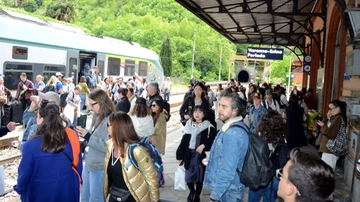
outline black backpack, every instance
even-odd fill
[[[230,127],[238,127],[242,129],[247,132],[249,139],[249,143],[241,173],[238,169],[238,174],[240,175],[240,179],[241,183],[252,188],[256,189],[261,186],[266,186],[272,179],[274,175],[273,172],[273,168],[272,163],[270,159],[270,153],[267,140],[263,138],[256,134],[252,133],[248,129],[238,125]]]
[[[275,175],[277,169],[283,168],[290,158],[290,150],[287,145],[286,143],[284,144],[278,144],[275,149],[273,154],[272,154],[270,158],[273,164],[273,174]]]
[[[47,86],[46,85],[42,92],[43,93],[50,92],[51,91],[56,92],[56,89],[54,85],[52,84],[51,84]]]

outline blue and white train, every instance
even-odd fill
[[[81,29],[61,24],[43,20],[30,16],[6,10],[0,10],[0,71],[4,76],[4,85],[11,90],[16,89],[20,73],[25,72],[30,80],[35,83],[35,78],[38,74],[43,75],[45,83],[53,75],[57,72],[61,72],[64,76],[73,78],[75,84],[78,82],[86,67],[99,66],[99,74],[103,78],[110,76],[118,77],[121,76],[126,81],[136,73],[149,82],[155,74],[161,87],[164,76],[163,69],[158,55],[153,51],[142,47],[136,43],[119,40],[106,37],[98,37],[86,33]]]

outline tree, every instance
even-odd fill
[[[163,41],[160,53],[160,57],[162,62],[162,64],[164,71],[165,76],[171,76],[172,70],[172,52],[171,47],[170,38],[166,36]]]
[[[21,5],[24,9],[25,10],[28,12],[34,12],[38,9],[38,5],[36,1],[34,0],[30,0],[26,2],[23,2]]]
[[[69,0],[65,0],[63,1],[56,1],[51,4],[47,6],[45,15],[52,18],[62,21],[69,22],[74,22],[76,18],[77,12],[76,14],[77,2],[75,1]]]

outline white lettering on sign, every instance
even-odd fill
[[[258,49],[248,48],[248,52],[251,53],[255,53],[253,54],[260,53],[260,54],[263,53],[278,54],[283,54],[283,51],[278,49]]]
[[[255,54],[248,53],[247,56],[249,58],[264,58],[267,56],[263,54],[261,54],[253,53]]]

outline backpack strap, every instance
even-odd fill
[[[70,142],[72,148],[73,158],[73,162],[71,159],[68,154],[63,151],[63,152],[70,161],[72,166],[72,168],[74,171],[78,176],[80,184],[82,184],[82,180],[81,176],[77,170],[77,166],[79,165],[80,144],[78,137],[75,132],[71,129],[69,128],[65,128],[65,131]]]

